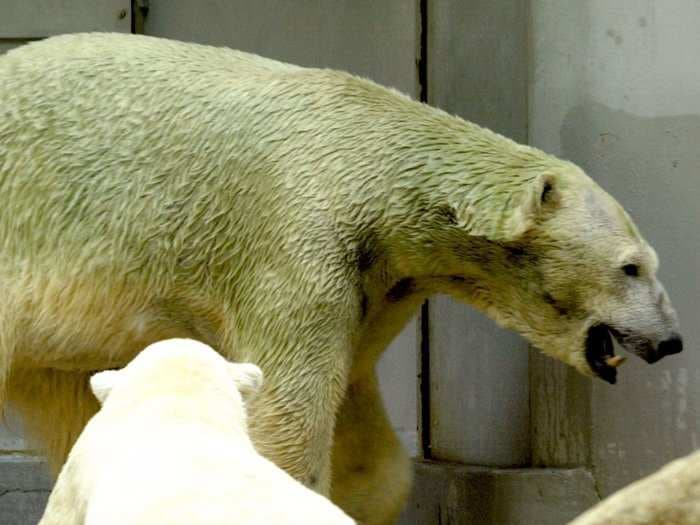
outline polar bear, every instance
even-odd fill
[[[256,365],[228,362],[207,345],[189,339],[170,339],[150,345],[122,370],[99,372],[91,378],[91,388],[103,407],[89,422],[73,448],[53,490],[40,525],[148,525],[166,523],[171,525],[288,524],[351,525],[355,523],[328,500],[307,488],[257,453],[248,435],[244,401],[257,392],[262,382],[262,373]]]
[[[616,492],[570,523],[570,525],[694,525],[700,523],[700,450],[689,455],[672,461],[656,472]]]
[[[23,412],[29,431],[41,437],[57,466],[95,407],[87,386],[90,372],[122,366],[147,344],[174,336],[202,340],[231,360],[256,362],[266,375],[266,386],[251,404],[251,436],[258,450],[304,484],[332,497],[348,514],[365,525],[392,523],[410,488],[410,463],[387,421],[373,368],[381,353],[429,295],[444,292],[481,310],[503,326],[519,331],[541,350],[589,375],[615,382],[612,337],[649,362],[682,350],[676,315],[657,276],[657,257],[620,205],[578,167],[343,71],[302,68],[237,51],[134,35],[84,34],[54,37],[13,50],[0,58],[0,285],[5,299],[0,304],[0,391]]]

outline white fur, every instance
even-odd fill
[[[97,403],[86,387],[89,372],[122,366],[147,344],[171,337],[189,337],[207,342],[232,361],[254,361],[266,372],[265,387],[251,403],[250,433],[258,451],[306,485],[326,494],[364,525],[392,524],[410,490],[410,464],[384,413],[374,373],[376,360],[428,296],[444,292],[483,311],[498,322],[521,333],[540,349],[588,374],[594,373],[584,353],[589,326],[611,324],[641,356],[677,331],[676,315],[656,276],[656,257],[619,204],[577,167],[373,83],[339,71],[303,68],[236,51],[135,35],[85,34],[58,36],[15,49],[0,57],[0,290],[0,402],[4,394],[21,409],[32,435],[40,437],[57,467]],[[640,265],[639,278],[627,277],[619,266],[633,262]]]
[[[700,523],[700,450],[689,455],[671,462],[656,472],[623,488],[607,498],[573,521],[570,525],[695,525]]]
[[[328,500],[306,488],[256,452],[248,436],[244,400],[255,395],[262,383],[262,373],[256,365],[229,363],[208,346],[191,340],[173,339],[151,345],[122,370],[101,372],[91,378],[91,387],[104,406],[89,423],[73,449],[52,493],[41,525],[151,525],[160,523],[169,525],[298,524],[350,525],[354,522]]]

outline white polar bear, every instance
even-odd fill
[[[91,377],[90,386],[103,407],[90,421],[74,446],[53,490],[40,525],[97,524],[101,525],[176,524],[299,524],[350,525],[354,522],[328,500],[307,488],[256,452],[248,435],[244,400],[259,390],[263,375],[256,365],[230,363],[205,344],[186,339],[171,339],[150,345],[122,370],[101,372]]]
[[[672,461],[656,472],[623,488],[601,502],[568,525],[692,525],[700,523],[700,450],[689,455]]]
[[[621,206],[578,167],[344,72],[296,67],[242,52],[136,35],[87,34],[58,36],[17,48],[0,57],[0,359],[0,408],[6,400],[19,408],[29,435],[39,439],[56,469],[97,405],[88,389],[88,377],[95,371],[121,367],[148,344],[175,336],[203,340],[233,362],[255,362],[265,371],[265,387],[250,405],[250,434],[257,450],[298,480],[328,496],[362,525],[392,525],[410,492],[411,464],[384,411],[374,368],[378,358],[427,298],[439,292],[476,307],[552,356],[611,383],[617,380],[612,338],[650,363],[683,350],[676,314],[657,274],[658,258]]]

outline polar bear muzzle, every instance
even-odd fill
[[[657,346],[650,340],[642,337],[638,337],[623,333],[605,324],[601,323],[590,327],[587,334],[585,345],[585,352],[586,360],[592,371],[602,379],[611,384],[615,384],[617,379],[617,368],[625,359],[614,354],[613,336],[627,350],[637,355],[651,365],[666,356],[680,353],[684,347],[681,336],[674,332],[668,338],[661,341]]]
[[[592,371],[602,379],[611,384],[615,384],[617,380],[617,373],[616,366],[612,366],[608,363],[614,356],[614,347],[611,334],[611,330],[606,324],[598,324],[589,328],[585,344],[585,353],[586,359]]]

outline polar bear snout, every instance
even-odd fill
[[[649,364],[655,363],[664,357],[671,355],[680,353],[683,349],[683,339],[678,333],[674,332],[666,338],[656,344],[650,340],[632,336],[618,338],[618,340],[625,349],[633,353],[641,358]]]
[[[626,320],[619,323],[614,322],[613,326],[621,327],[615,335],[619,343],[627,350],[637,355],[650,364],[654,363],[667,356],[679,353],[683,350],[683,341],[679,331],[678,317],[672,306],[664,287],[656,279],[651,282],[651,291],[648,295],[651,299],[644,301],[645,293],[634,295],[634,306],[628,311],[629,316]]]
[[[613,337],[626,350],[638,356],[651,364],[672,353],[679,353],[682,349],[682,338],[676,333],[657,344],[647,337],[638,334],[624,333],[607,324],[599,323],[589,327],[585,343],[585,356],[589,367],[596,376],[611,384],[615,384],[617,380],[617,368],[625,361],[624,357],[615,355]]]
[[[649,364],[655,363],[664,357],[680,353],[683,349],[683,343],[682,336],[675,331],[670,331],[666,337],[656,341],[634,334],[622,334],[613,332],[616,338],[624,349],[640,357]]]
[[[662,341],[659,344],[656,348],[642,356],[649,364],[654,363],[666,356],[680,353],[683,349],[683,343],[681,335],[674,332],[669,338]]]

